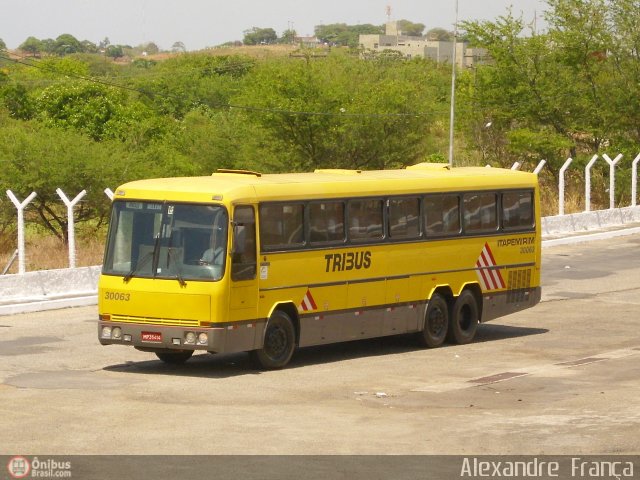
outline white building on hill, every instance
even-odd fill
[[[453,51],[453,42],[445,41],[429,40],[421,36],[411,36],[403,35],[398,26],[398,22],[393,21],[386,24],[384,35],[370,34],[359,36],[359,42],[365,53],[369,51],[374,52],[382,52],[386,50],[398,51],[407,58],[421,57],[431,59],[439,63],[451,63]],[[469,48],[465,42],[458,42],[456,49],[456,64],[461,67],[471,67],[480,63],[486,63],[488,56],[486,50]]]

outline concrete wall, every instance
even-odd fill
[[[569,233],[584,233],[611,227],[622,226],[640,222],[640,206],[578,213],[559,216],[544,217],[542,220],[542,231],[544,236],[548,236],[565,235]]]
[[[27,272],[21,275],[16,274],[0,276],[0,315],[5,315],[58,308],[96,304],[97,298],[97,285],[101,267],[96,266],[82,268]]]

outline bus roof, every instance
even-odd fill
[[[120,186],[116,192],[116,199],[142,199],[197,202],[202,203],[222,202],[283,201],[301,199],[411,194],[447,191],[465,191],[483,189],[505,189],[532,188],[537,185],[537,174],[498,168],[466,167],[446,168],[446,164],[423,163],[402,169],[368,171],[331,169],[305,173],[265,174],[239,171],[221,171],[210,176],[165,178],[133,181]]]

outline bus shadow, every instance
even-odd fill
[[[258,375],[264,373],[254,367],[247,353],[213,355],[204,353],[195,355],[184,365],[168,365],[155,358],[143,361],[130,361],[120,364],[106,366],[102,370],[119,373],[145,375],[162,375],[207,378],[225,378],[246,375]],[[362,358],[400,354],[424,350],[413,334],[401,335],[315,346],[298,349],[286,369],[294,369],[306,366],[326,364]],[[548,329],[491,324],[482,324],[478,330],[474,343],[485,343],[548,333]],[[452,348],[457,346],[446,344],[441,348]]]
[[[490,323],[480,325],[473,343],[478,343],[502,340],[513,338],[523,337],[548,333],[549,329],[529,327],[520,327]]]

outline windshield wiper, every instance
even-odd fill
[[[148,262],[150,258],[154,259],[153,265],[157,265],[156,257],[159,253],[160,234],[159,232],[155,239],[154,247],[153,251],[148,252],[137,264],[128,274],[123,277],[123,282],[128,283],[135,273],[139,271]],[[155,268],[152,268],[152,274],[155,270]]]
[[[150,259],[152,259],[154,255],[154,251],[150,251],[145,254],[141,260],[137,262],[136,266],[133,268],[123,277],[123,281],[127,284],[139,270],[148,263]]]
[[[173,255],[175,249],[173,247],[169,247],[167,251],[167,267],[172,260],[176,267],[176,277],[181,287],[186,287],[187,284],[182,275],[181,269],[180,265],[177,260]]]

